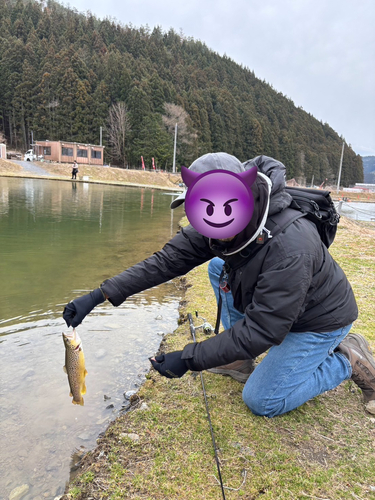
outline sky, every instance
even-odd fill
[[[70,0],[66,5],[82,13],[89,11],[99,19],[108,18],[136,28],[147,25],[150,29],[159,25],[165,32],[171,28],[189,38],[201,41],[218,54],[227,56],[253,71],[258,78],[265,81],[323,123],[327,123],[361,156],[375,155],[375,0],[184,0]]]

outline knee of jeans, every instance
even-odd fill
[[[250,384],[250,377],[245,385],[242,393],[242,397],[244,402],[254,415],[259,416],[264,416],[270,418],[274,417],[282,413],[284,408],[283,401],[271,398],[267,392],[264,388],[260,387],[260,388]]]
[[[244,402],[248,407],[254,415],[261,416],[267,416],[268,411],[265,409],[266,403],[264,396],[261,391],[256,388],[257,387],[253,387],[249,384],[250,378],[244,388],[242,393],[242,397]]]

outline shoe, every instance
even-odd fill
[[[255,368],[255,364],[253,359],[246,360],[242,360],[236,361],[232,363],[214,368],[206,370],[211,373],[220,374],[225,376],[229,376],[239,382],[244,383],[246,382],[248,378]]]
[[[338,346],[337,350],[347,357],[352,367],[352,375],[351,379],[362,389],[365,404],[375,400],[375,361],[373,357],[367,341],[361,334],[349,334]]]

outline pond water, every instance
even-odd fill
[[[375,203],[365,202],[341,202],[341,208],[339,203],[335,205],[339,207],[341,214],[354,220],[369,221],[375,221]]]
[[[177,223],[183,213],[182,209],[169,210],[171,195],[161,191],[60,181],[0,178],[0,273],[2,285],[0,292],[0,440],[0,499],[7,499],[14,488],[24,485],[28,492],[22,499],[29,500],[52,499],[63,493],[70,470],[80,454],[95,446],[97,437],[122,410],[125,392],[139,388],[149,368],[148,357],[156,352],[163,335],[177,328],[178,308],[181,293],[173,281],[131,297],[120,307],[114,308],[107,302],[97,307],[78,328],[83,344],[87,368],[85,404],[81,407],[72,404],[66,375],[63,371],[65,352],[61,333],[67,329],[61,315],[63,307],[68,301],[97,287],[104,279],[115,275],[161,248],[177,232]]]

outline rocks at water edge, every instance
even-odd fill
[[[368,402],[365,406],[366,411],[371,414],[375,415],[375,400]]]
[[[140,436],[138,434],[132,433],[122,433],[121,432],[120,437],[124,437],[130,439],[130,440],[135,442],[140,440]]]
[[[134,390],[130,390],[125,393],[124,394],[125,399],[128,400],[138,392]]]
[[[29,489],[29,485],[28,484],[24,484],[22,485],[17,487],[12,490],[9,496],[9,500],[20,500],[24,495],[28,493]]]

